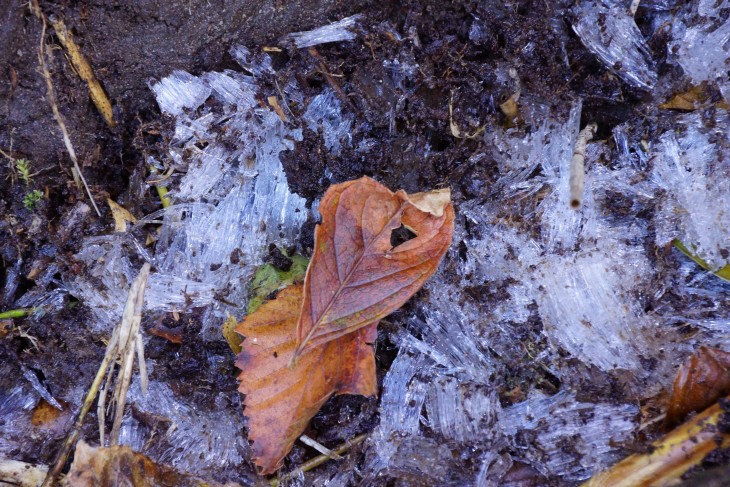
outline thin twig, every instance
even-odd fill
[[[104,120],[110,128],[115,128],[115,123],[113,117],[113,112],[111,103],[95,75],[91,66],[77,45],[70,30],[66,27],[64,22],[60,19],[55,20],[51,16],[50,21],[60,43],[67,51],[69,60],[81,79],[86,82],[91,99]]]
[[[342,102],[346,104],[354,111],[357,111],[351,101],[344,92],[335,78],[330,72],[325,61],[314,46],[308,48],[308,53],[318,61],[319,72],[324,76],[327,82],[334,91],[336,95]]]
[[[331,459],[326,455],[320,455],[304,463],[289,473],[282,475],[270,481],[270,485],[274,487],[279,487],[281,483],[296,477],[301,473],[311,470],[321,465]],[[365,441],[368,435],[366,434],[362,434],[346,442],[333,450],[331,451],[339,456],[343,454],[353,447]]]
[[[306,435],[302,435],[298,438],[301,442],[317,450],[322,454],[327,456],[333,460],[342,460],[342,457],[315,440]]]
[[[570,171],[570,207],[574,209],[579,209],[582,204],[585,180],[585,151],[587,143],[592,139],[597,129],[597,125],[593,123],[588,125],[580,132],[576,142],[571,162]]]
[[[38,53],[38,58],[41,72],[46,84],[48,95],[48,100],[52,110],[55,119],[61,130],[65,146],[74,165],[75,170],[81,180],[91,202],[98,216],[102,216],[96,204],[81,170],[72,144],[66,127],[58,108],[52,79],[46,63],[46,51],[45,36],[47,25],[46,18],[35,0],[31,3],[31,7],[35,14],[42,22],[42,30]]]

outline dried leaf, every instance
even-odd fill
[[[111,210],[115,225],[115,232],[120,233],[125,233],[127,229],[126,222],[136,223],[137,219],[126,209],[114,201],[110,198],[107,198],[107,202]]]
[[[318,347],[308,349],[300,355],[294,367],[289,367],[296,345],[296,328],[302,301],[302,284],[283,289],[275,299],[264,304],[240,324],[237,331],[246,338],[236,364],[241,370],[239,391],[246,395],[244,403],[254,460],[263,475],[276,471],[297,438],[328,398],[335,394],[351,394],[374,395],[377,390],[373,344],[377,335],[377,322]]]
[[[165,465],[157,464],[143,454],[135,452],[126,446],[116,446],[108,448],[98,448],[87,445],[84,441],[80,441],[77,446],[71,468],[62,485],[77,487],[92,487],[113,485],[117,486],[196,487],[214,487],[223,485],[216,482],[204,480],[188,474],[179,472]],[[232,487],[240,484],[228,483],[225,487]]]
[[[64,409],[60,410],[42,398],[34,409],[31,419],[31,424],[36,428],[59,436],[65,433],[69,424],[73,420],[72,411],[65,402],[61,403]]]
[[[304,302],[297,326],[297,355],[303,350],[337,339],[383,318],[404,304],[424,283],[434,273],[451,242],[454,223],[454,213],[448,189],[416,194],[415,201],[402,190],[394,193],[370,178],[364,178],[332,186],[325,194],[319,207],[323,222],[315,230],[315,250],[304,282]],[[416,237],[395,247],[391,243],[391,233],[402,226],[414,233]]]
[[[678,93],[665,102],[659,105],[659,109],[686,111],[692,111],[703,107],[710,97],[709,87],[705,84],[700,84],[702,85],[693,86],[687,91]]]
[[[667,422],[674,425],[685,418],[689,413],[702,410],[714,403],[720,398],[730,393],[730,353],[717,349],[703,346],[683,363],[676,375],[667,413]]]

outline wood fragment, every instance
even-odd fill
[[[680,477],[691,468],[697,465],[710,453],[720,448],[730,448],[730,434],[722,427],[730,418],[730,395],[713,406],[683,424],[652,445],[651,453],[630,456],[607,470],[598,474],[582,485],[582,487],[624,487],[656,485],[668,485],[672,481]]]
[[[577,210],[582,206],[585,180],[585,151],[587,143],[592,139],[597,129],[597,125],[594,123],[588,125],[580,132],[576,142],[571,162],[570,171],[570,207]]]
[[[35,465],[8,459],[0,459],[0,485],[5,485],[17,487],[37,487],[43,480],[47,473],[48,467],[44,465]]]
[[[86,82],[91,99],[104,120],[110,128],[115,128],[115,123],[113,116],[112,105],[89,63],[74,40],[73,35],[67,28],[63,20],[50,18],[50,22],[61,44],[67,51],[69,60],[82,80]]]

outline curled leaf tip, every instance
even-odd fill
[[[428,213],[436,217],[440,217],[443,215],[445,208],[451,203],[451,196],[450,187],[441,189],[407,195],[408,200],[421,211]]]

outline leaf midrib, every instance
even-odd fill
[[[390,225],[395,218],[400,218],[405,208],[409,203],[403,200],[399,208],[378,233],[363,249],[355,264],[345,278],[340,284],[325,308],[306,336],[296,348],[293,359],[298,356],[312,337],[314,333],[321,325],[324,318],[330,310],[342,291],[348,287],[349,281],[360,265],[364,257],[368,252],[373,243],[377,240]],[[334,249],[338,280],[339,278],[339,263],[336,249]],[[368,200],[362,205],[362,211],[360,217],[360,222],[363,222],[363,214]],[[309,298],[311,310],[311,290]],[[335,231],[336,229],[337,221],[335,221]],[[333,230],[333,239],[335,233]],[[302,323],[300,318],[299,324]],[[311,289],[311,281],[309,284]],[[372,198],[372,195],[367,198]]]

